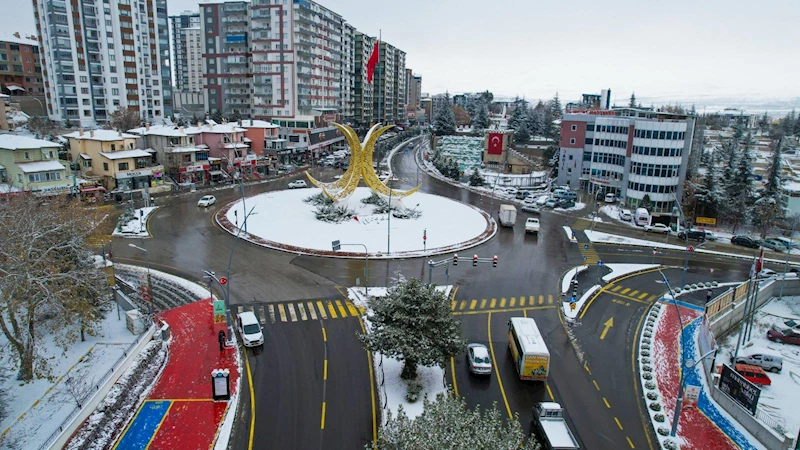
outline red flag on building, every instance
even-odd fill
[[[503,146],[503,133],[488,133],[488,154],[497,155],[502,154]]]
[[[368,83],[371,83],[375,69],[379,61],[379,51],[380,41],[376,41],[373,51],[367,63],[367,75]]]
[[[763,248],[761,248],[759,256],[756,262],[755,270],[756,274],[757,274],[763,270],[763,266],[764,252]]]

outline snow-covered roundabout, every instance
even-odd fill
[[[416,218],[400,218],[393,216],[387,225],[388,213],[374,213],[375,205],[361,202],[373,194],[369,188],[359,186],[351,196],[339,203],[355,212],[354,218],[338,223],[332,223],[319,220],[315,217],[316,206],[303,200],[321,193],[320,189],[299,189],[267,192],[251,197],[228,204],[217,213],[216,218],[218,224],[232,234],[237,234],[247,212],[253,211],[247,221],[247,232],[242,231],[239,237],[261,246],[293,253],[330,257],[363,258],[365,245],[370,258],[408,258],[455,252],[476,246],[492,238],[496,232],[496,222],[485,212],[475,207],[440,196],[417,192],[403,199],[404,207],[422,213]],[[337,240],[343,245],[338,253],[332,250],[332,242]]]

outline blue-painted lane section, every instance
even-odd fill
[[[166,415],[172,402],[168,400],[145,401],[130,425],[121,438],[115,448],[119,450],[142,450],[146,449]]]

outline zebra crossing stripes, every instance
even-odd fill
[[[331,300],[305,301],[273,303],[256,305],[236,305],[236,313],[250,311],[254,313],[261,324],[284,322],[290,323],[299,321],[336,319],[350,317],[358,317],[364,313],[363,308],[357,307],[349,300],[335,299]]]

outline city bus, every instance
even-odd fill
[[[521,380],[531,380],[544,381],[548,378],[550,354],[534,319],[523,317],[514,317],[509,320],[508,325],[509,348],[511,357],[515,365],[515,369]]]

